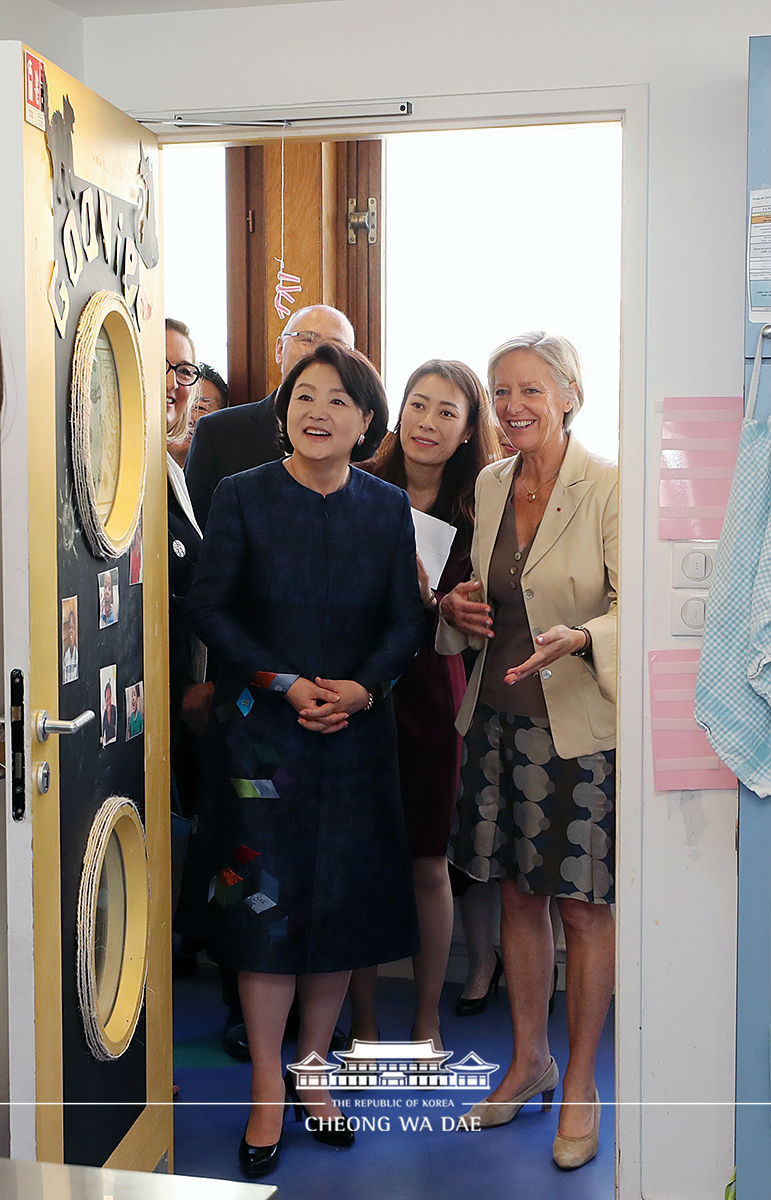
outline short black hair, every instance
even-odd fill
[[[221,395],[223,403],[223,407],[229,407],[230,390],[228,385],[214,367],[209,364],[201,361],[198,365],[201,372],[201,379],[211,382]]]
[[[354,349],[349,349],[332,342],[323,342],[294,366],[277,391],[275,402],[275,412],[279,427],[278,442],[288,455],[294,449],[288,437],[286,426],[289,402],[294,385],[301,374],[312,362],[332,366],[339,375],[345,391],[364,414],[372,413],[372,418],[361,445],[355,445],[351,453],[351,461],[363,461],[371,457],[377,449],[386,431],[388,422],[388,406],[384,386],[377,371],[365,355]]]

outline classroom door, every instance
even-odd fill
[[[0,1100],[7,1100],[4,1150],[14,1157],[151,1170],[170,1162],[172,1134],[169,897],[168,722],[163,325],[158,235],[158,152],[154,136],[19,42],[0,45],[0,144],[4,194],[0,203],[0,335],[6,390],[0,422],[0,489],[6,812],[0,826],[0,951]]]

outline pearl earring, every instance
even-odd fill
[[[361,446],[363,443],[365,439],[363,434],[361,434],[358,439],[357,441],[357,445]]]

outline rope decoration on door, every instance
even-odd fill
[[[273,258],[279,265],[274,301],[274,306],[279,317],[282,321],[290,316],[291,310],[288,306],[294,304],[296,293],[302,292],[301,277],[286,272],[284,254],[285,210],[285,140],[282,135],[281,144],[281,216],[280,235],[281,239],[280,258]]]
[[[121,1056],[130,1045],[142,1008],[147,969],[147,949],[149,906],[149,882],[145,834],[136,805],[127,797],[111,796],[102,804],[93,822],[85,851],[77,907],[77,990],[86,1041],[90,1052],[98,1061],[112,1061]],[[117,841],[116,871],[112,879],[119,878],[123,890],[113,913],[109,913],[110,901],[116,904],[116,894],[111,895],[110,880],[101,880],[111,838]],[[107,1000],[101,993],[106,981],[109,994]],[[97,951],[102,957],[97,965]]]
[[[94,294],[84,307],[76,332],[73,355],[70,418],[74,480],[80,518],[92,552],[100,558],[118,558],[129,549],[138,521],[144,496],[147,454],[146,393],[139,340],[128,307],[122,297],[113,292],[104,290]],[[101,335],[99,350],[103,355],[106,338],[114,361],[117,396],[112,397],[112,405],[104,403],[101,391],[97,345]],[[97,483],[101,481],[103,465],[112,455],[109,473],[115,490],[108,512],[104,496],[97,495]]]

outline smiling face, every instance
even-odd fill
[[[192,387],[178,383],[175,371],[166,371],[166,402],[167,428],[172,427],[186,408],[188,403]],[[166,357],[168,362],[174,365],[184,362],[194,363],[194,357],[192,345],[186,337],[174,329],[166,329]]]
[[[400,417],[399,434],[405,460],[423,465],[442,465],[449,460],[468,435],[468,401],[459,388],[439,375],[430,374],[418,379],[405,400]]]
[[[287,433],[295,455],[311,464],[330,466],[346,464],[359,437],[366,432],[372,418],[372,413],[364,413],[345,391],[339,373],[327,363],[313,362],[298,377],[292,389],[287,412]]]
[[[109,614],[112,610],[113,590],[113,583],[111,573],[107,572],[104,576],[103,589],[103,610],[105,614]]]
[[[564,439],[564,415],[572,408],[572,399],[559,389],[550,369],[538,353],[530,350],[514,350],[502,356],[495,367],[493,392],[496,414],[507,440],[513,448],[527,454],[535,454],[558,446]]]

